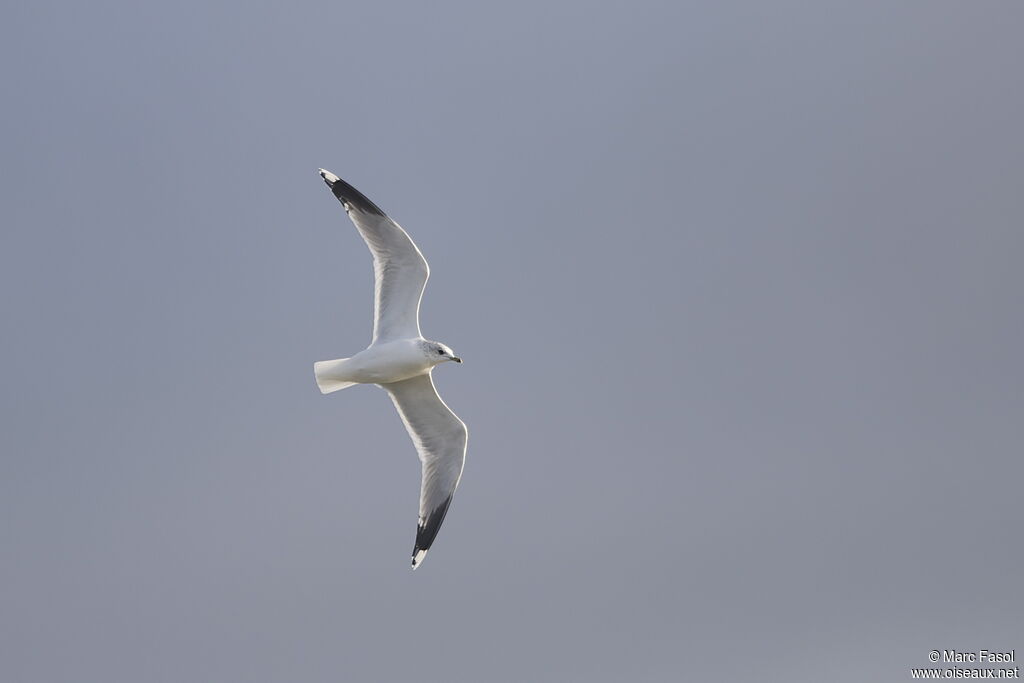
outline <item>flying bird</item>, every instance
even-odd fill
[[[388,392],[418,452],[422,470],[418,525],[412,559],[413,570],[420,565],[436,537],[460,480],[464,464],[468,435],[466,426],[436,393],[431,374],[436,365],[446,362],[463,362],[447,345],[423,338],[419,324],[419,306],[429,273],[428,263],[409,235],[363,194],[331,172],[320,169],[320,175],[342,205],[368,246],[373,258],[375,280],[373,333],[370,346],[351,357],[314,363],[315,378],[321,393],[327,394],[358,384],[377,384]]]

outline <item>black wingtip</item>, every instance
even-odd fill
[[[450,495],[445,501],[436,507],[428,514],[427,518],[418,525],[415,545],[412,557],[412,569],[417,568],[432,545],[442,524],[451,503],[452,498]]]
[[[385,216],[385,213],[364,195],[355,188],[331,172],[321,168],[319,172],[322,177],[335,196],[344,204],[364,213]]]

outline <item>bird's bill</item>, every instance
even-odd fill
[[[456,356],[453,356],[452,359],[454,362],[461,363],[463,362],[461,358]]]

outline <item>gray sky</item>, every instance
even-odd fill
[[[932,649],[1024,649],[1022,516],[1024,171],[1021,4],[930,0],[926,2],[554,3],[151,3],[18,3],[5,10],[0,32],[3,81],[0,262],[3,380],[0,384],[0,679],[17,683],[720,681],[906,680]],[[315,171],[323,165],[357,186],[411,232],[433,267],[423,307],[424,334],[450,344],[467,362],[435,373],[441,393],[470,427],[469,457],[458,497],[422,570],[410,572],[420,472],[414,450],[384,392],[366,386],[323,398],[312,380],[312,361],[350,355],[369,343],[372,282],[368,252]]]

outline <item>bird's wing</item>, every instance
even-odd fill
[[[421,297],[429,274],[428,265],[422,254],[407,233],[372,202],[356,189],[329,171],[320,168],[320,174],[342,204],[367,244],[373,256],[375,280],[375,297],[373,342],[421,337],[418,314]]]
[[[412,560],[413,569],[418,566],[433,542],[443,521],[459,482],[464,465],[468,434],[466,426],[438,396],[430,374],[426,373],[406,380],[382,385],[389,393],[417,449],[422,465],[422,477],[417,534]]]

